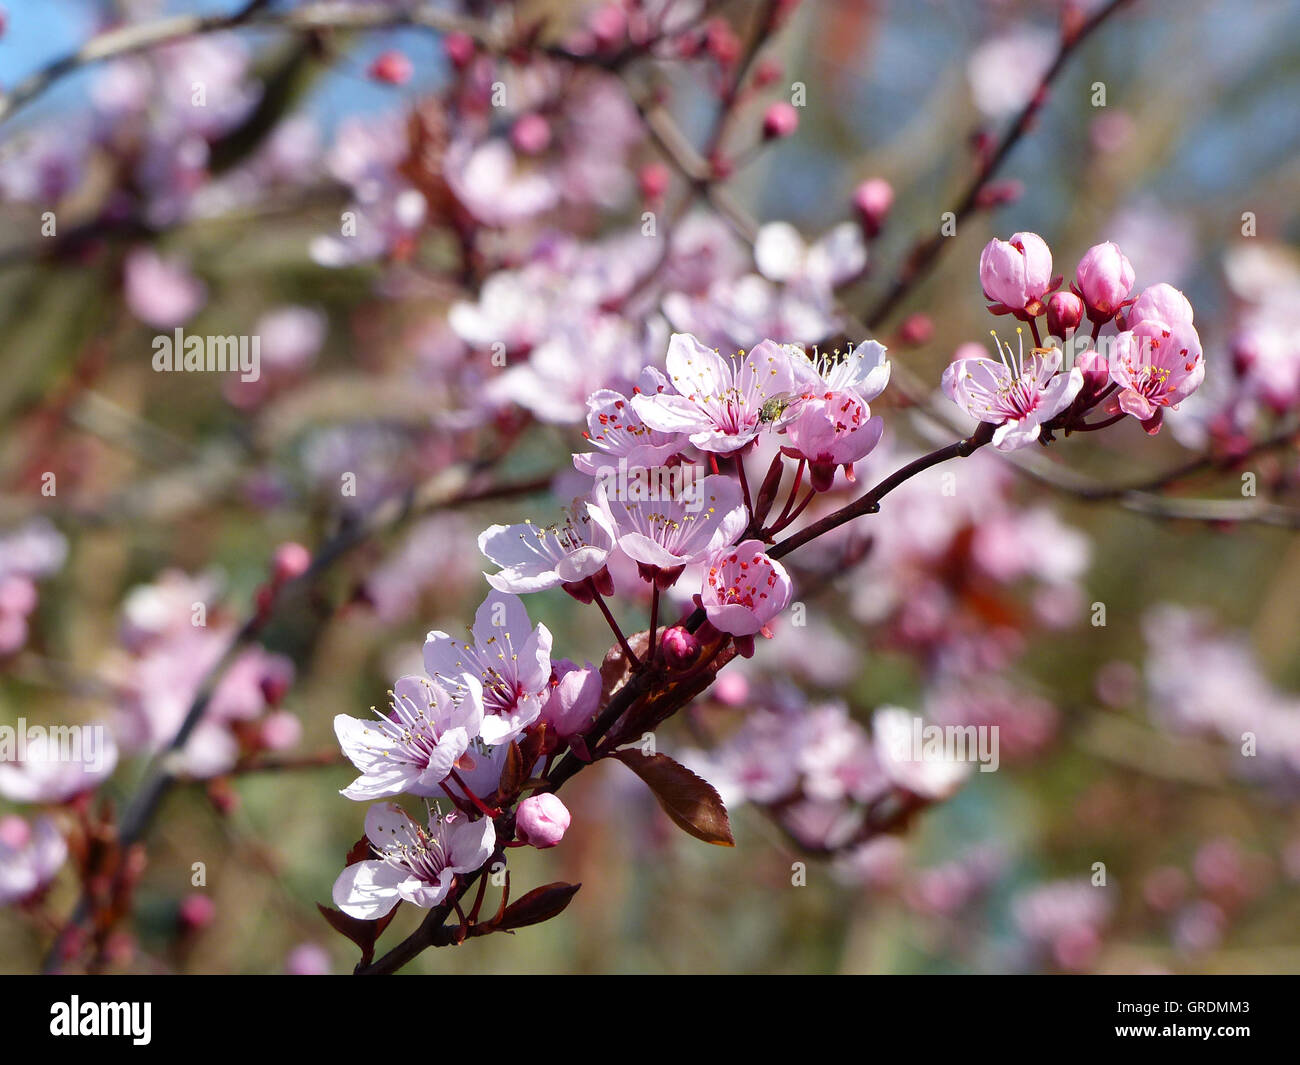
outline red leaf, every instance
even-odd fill
[[[623,748],[611,754],[633,770],[646,783],[665,812],[679,827],[696,838],[715,845],[734,846],[728,815],[721,798],[713,787],[684,766],[663,754],[646,755],[636,748]]]
[[[567,906],[581,885],[553,882],[530,891],[507,907],[499,919],[493,922],[493,930],[509,930],[543,922],[559,915]]]
[[[400,906],[400,902],[385,916],[373,921],[369,921],[358,919],[318,903],[318,909],[329,924],[337,931],[358,946],[362,953],[361,964],[368,965],[373,961],[376,942],[391,922]]]

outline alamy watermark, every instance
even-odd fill
[[[88,771],[99,772],[103,770],[111,749],[105,727],[101,725],[58,725],[54,726],[28,725],[25,718],[19,717],[16,725],[0,725],[0,763],[19,763],[34,762],[80,764]]]
[[[260,378],[260,336],[215,336],[185,335],[182,327],[177,327],[172,335],[160,334],[154,338],[152,366],[156,372],[237,372],[242,382],[254,382]]]

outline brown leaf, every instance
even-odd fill
[[[373,921],[369,921],[358,919],[318,903],[318,908],[328,923],[337,931],[358,946],[362,953],[361,964],[368,965],[373,961],[376,942],[391,922],[400,906],[400,902],[385,916]]]
[[[372,847],[368,838],[363,835],[352,847],[346,856],[345,867],[372,858]]]
[[[684,766],[663,754],[645,755],[637,748],[626,748],[613,752],[612,756],[627,765],[646,783],[665,812],[679,827],[696,838],[715,845],[734,846],[728,815],[721,798],[713,787]]]
[[[505,931],[543,922],[559,915],[567,906],[581,885],[561,882],[553,882],[530,891],[508,907],[493,924],[493,930]]]

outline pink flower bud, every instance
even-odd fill
[[[683,669],[690,665],[698,655],[700,648],[700,642],[694,634],[682,626],[672,626],[664,630],[660,640],[666,663],[673,669]]]
[[[705,32],[705,49],[722,67],[730,67],[739,58],[742,46],[740,41],[725,19],[715,18],[709,22]]]
[[[545,849],[554,846],[560,842],[571,822],[571,815],[561,800],[551,792],[529,796],[520,803],[516,815],[516,834],[522,842],[539,849]]]
[[[984,248],[980,260],[980,279],[985,295],[991,302],[1002,305],[1014,311],[1024,311],[1043,300],[1052,282],[1052,258],[1050,250],[1041,237],[1032,232],[1014,233],[1009,241],[993,240]]]
[[[1014,203],[1022,197],[1024,192],[1024,184],[1016,179],[1006,179],[1001,181],[989,182],[982,186],[977,193],[976,203],[979,208],[987,210]]]
[[[453,32],[445,35],[443,39],[443,49],[448,58],[457,70],[464,70],[474,58],[476,51],[475,41],[465,33]]]
[[[261,724],[261,741],[265,748],[278,751],[288,749],[297,745],[302,735],[302,724],[296,715],[287,711],[277,711],[268,715]]]
[[[298,578],[307,571],[311,562],[311,554],[307,548],[295,542],[285,542],[277,547],[273,557],[272,571],[273,579],[277,584]]]
[[[403,52],[390,50],[382,53],[374,59],[368,70],[369,76],[376,81],[393,85],[403,85],[410,80],[413,69],[411,61]]]
[[[511,142],[518,151],[526,155],[537,155],[544,151],[551,143],[551,129],[549,123],[542,116],[535,113],[530,113],[523,116],[513,125],[510,135]]]
[[[1083,299],[1071,292],[1062,291],[1052,294],[1047,303],[1047,320],[1049,333],[1064,340],[1067,332],[1076,328],[1082,319],[1084,308]]]
[[[873,238],[879,233],[894,200],[894,193],[891,185],[882,178],[873,178],[864,182],[857,187],[854,194],[854,203],[858,211],[865,232],[868,238]]]
[[[783,70],[781,63],[777,59],[767,58],[760,61],[755,68],[754,85],[759,88],[765,87],[774,83],[781,78]]]
[[[787,101],[779,101],[770,105],[764,116],[763,123],[763,137],[768,140],[783,138],[791,135],[798,129],[799,117],[797,109]]]
[[[1104,242],[1089,249],[1081,259],[1076,272],[1077,288],[1088,308],[1090,320],[1109,320],[1118,310],[1132,289],[1135,275],[1131,264],[1114,242]]]
[[[214,920],[216,907],[210,896],[200,893],[194,893],[187,896],[181,903],[178,915],[181,926],[188,930],[198,930],[208,926]]]
[[[927,315],[916,313],[909,316],[899,325],[899,342],[905,346],[919,346],[925,344],[933,337],[934,327],[932,320]]]
[[[650,163],[642,167],[638,175],[638,181],[642,197],[647,201],[654,202],[661,200],[668,188],[671,178],[670,172],[665,164],[659,163]]]

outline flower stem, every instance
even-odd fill
[[[594,592],[593,599],[604,616],[633,669],[639,669],[641,664],[631,647],[616,620],[612,614],[602,595],[598,592]]]

